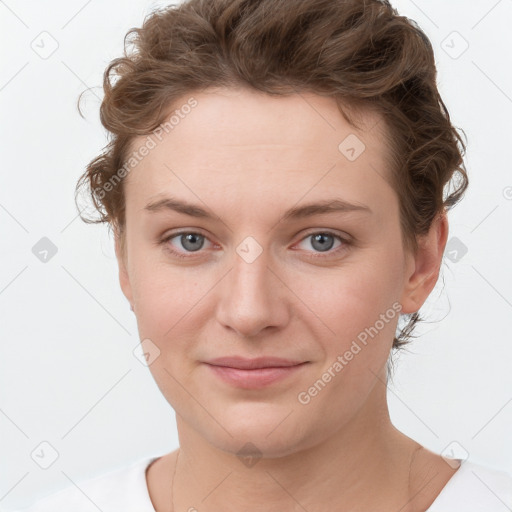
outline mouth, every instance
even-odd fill
[[[254,359],[248,359],[240,357],[226,357],[210,360],[205,363],[215,376],[224,382],[237,387],[245,389],[259,389],[270,385],[298,373],[303,368],[310,362],[271,357],[262,357]]]

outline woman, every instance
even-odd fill
[[[384,1],[282,0],[191,0],[175,7],[155,11],[134,34],[134,49],[110,64],[105,74],[101,121],[113,137],[104,153],[91,162],[77,187],[87,186],[101,217],[113,229],[121,288],[136,315],[144,357],[163,395],[176,412],[180,449],[157,458],[153,457],[63,491],[38,503],[30,510],[247,511],[495,511],[512,506],[512,477],[503,472],[433,453],[395,428],[391,422],[385,397],[392,351],[406,344],[422,306],[436,283],[448,234],[447,211],[460,200],[468,184],[462,158],[464,146],[439,95],[432,47],[423,32]],[[450,194],[442,194],[456,172],[461,180]],[[490,488],[473,484],[476,470]]]

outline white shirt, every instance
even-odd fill
[[[20,512],[99,512],[155,512],[149,495],[145,472],[150,463],[160,457],[154,456],[139,460],[126,467],[108,472],[94,478],[83,481],[41,499],[28,508],[20,509]],[[466,460],[449,480],[436,499],[426,512],[505,512],[512,509],[512,475],[506,472],[477,464]]]

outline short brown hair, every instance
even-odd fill
[[[82,217],[85,222],[107,222],[124,239],[125,216],[124,179],[116,186],[106,187],[124,165],[134,137],[151,133],[164,121],[170,105],[191,92],[214,87],[247,87],[272,95],[285,95],[300,92],[310,92],[335,98],[344,117],[356,127],[355,120],[347,113],[354,107],[370,108],[381,115],[388,129],[388,139],[393,162],[391,180],[399,200],[401,229],[405,248],[417,250],[417,237],[427,233],[436,216],[449,209],[459,201],[469,184],[463,161],[465,146],[457,130],[452,126],[448,111],[438,92],[433,49],[427,37],[414,21],[402,16],[385,0],[188,0],[180,4],[154,10],[145,18],[142,28],[133,28],[126,33],[124,56],[113,60],[104,72],[103,86],[105,95],[100,108],[101,121],[112,137],[100,156],[91,161],[77,183],[76,198],[83,186],[101,217],[95,219]],[[406,343],[420,315],[416,312],[407,316],[408,322],[393,341],[393,348],[399,348]],[[459,179],[451,193],[443,193],[457,170]]]

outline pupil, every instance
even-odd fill
[[[333,238],[331,235],[327,234],[319,234],[314,236],[314,240],[313,245],[317,242],[321,242],[318,248],[318,249],[323,250],[328,250],[332,248],[333,244]],[[325,239],[326,237],[331,239],[331,243],[325,243]]]
[[[202,236],[198,235],[192,233],[190,234],[182,235],[182,241],[183,247],[184,247],[188,250],[195,251],[199,250],[202,246],[203,244],[203,240],[199,244],[198,241],[201,237]],[[191,242],[192,246],[189,245]]]

